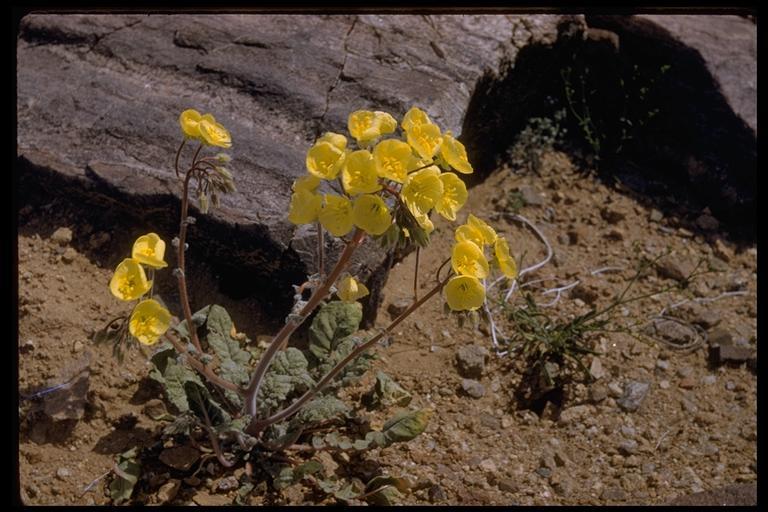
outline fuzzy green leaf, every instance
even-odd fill
[[[328,359],[341,341],[358,330],[362,317],[362,306],[356,302],[350,303],[339,301],[333,301],[321,307],[314,318],[310,327],[309,338],[309,350],[320,363]]]
[[[199,382],[188,381],[184,383],[184,390],[191,409],[200,418],[204,420],[206,415],[213,426],[224,424],[229,424],[231,421],[231,417],[216,401],[212,399],[211,395],[207,388]]]
[[[130,499],[135,485],[138,481],[139,476],[141,472],[141,468],[136,459],[138,452],[137,447],[123,453],[118,456],[116,477],[109,486],[110,494],[114,504],[118,505]]]
[[[205,324],[208,316],[209,310],[211,306],[206,306],[201,309],[192,315],[192,323],[196,329]],[[175,331],[183,338],[186,340],[190,340],[190,335],[186,320],[184,320],[172,328]]]
[[[377,372],[375,386],[363,397],[363,401],[369,408],[384,407],[388,407],[394,405],[405,407],[411,402],[412,396],[388,375],[382,372]]]
[[[206,322],[207,333],[206,340],[208,344],[220,361],[218,372],[219,376],[238,385],[246,385],[249,381],[249,371],[250,353],[242,349],[240,341],[232,337],[233,322],[225,309],[217,305],[210,305]],[[237,407],[242,406],[242,399],[238,394],[229,390],[225,390],[225,396]]]
[[[315,385],[314,381],[308,373],[308,362],[301,351],[290,346],[288,349],[277,354],[272,365],[264,378],[259,396],[259,408],[273,410],[281,406],[289,396],[295,393],[302,393]]]
[[[303,408],[291,419],[289,429],[292,430],[299,428],[304,428],[348,414],[350,410],[349,406],[345,403],[337,398],[332,396],[322,396],[311,401]]]
[[[387,421],[383,426],[382,433],[388,444],[399,442],[409,441],[413,439],[423,432],[426,428],[432,411],[428,409],[421,409],[416,411],[402,411]]]
[[[407,479],[388,476],[378,476],[370,480],[366,486],[366,501],[372,504],[386,506],[391,506],[396,504],[402,497],[402,493],[406,493],[410,487]]]
[[[164,386],[167,398],[176,408],[181,413],[191,410],[184,385],[189,381],[203,387],[203,383],[194,371],[176,362],[176,353],[174,349],[170,348],[156,353],[151,359],[155,367],[150,372],[150,377]]]

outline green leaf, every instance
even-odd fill
[[[319,461],[312,459],[302,464],[301,464],[294,469],[294,475],[295,481],[299,481],[308,475],[312,475],[323,471],[323,465]]]
[[[402,497],[402,493],[408,492],[410,485],[406,479],[387,476],[378,476],[370,480],[366,486],[366,501],[373,504],[387,506],[395,505]],[[381,489],[377,492],[373,492],[379,489]]]
[[[117,470],[114,470],[116,477],[109,486],[110,494],[114,504],[118,505],[127,500],[131,497],[134,487],[137,482],[142,469],[136,460],[138,453],[137,447],[118,455]]]
[[[376,381],[373,388],[363,397],[363,401],[368,407],[373,408],[382,406],[387,407],[394,405],[405,407],[411,402],[412,396],[388,375],[382,372],[378,372],[376,376]]]
[[[281,406],[289,396],[295,393],[302,393],[314,386],[315,382],[308,373],[308,362],[301,351],[290,346],[288,349],[277,354],[263,381],[259,396],[259,408],[273,410]]]
[[[383,426],[382,433],[388,445],[397,442],[409,441],[413,439],[423,432],[426,428],[432,411],[428,409],[421,409],[416,411],[402,411],[387,421]]]
[[[176,362],[176,353],[174,349],[170,348],[156,353],[151,359],[154,367],[150,372],[150,377],[164,386],[167,398],[169,402],[174,405],[179,412],[189,411],[190,407],[185,388],[186,382],[191,382],[203,387],[203,383],[194,371]]]
[[[213,400],[210,393],[206,387],[198,382],[188,381],[184,383],[184,390],[191,408],[201,419],[205,420],[205,415],[203,412],[203,407],[213,427],[222,424],[229,424],[231,421],[231,416],[222,408],[220,404]]]
[[[320,363],[328,359],[341,341],[358,330],[362,317],[362,307],[358,302],[350,303],[339,301],[333,301],[321,307],[315,316],[310,327],[309,338],[309,350]]]
[[[196,329],[204,325],[208,316],[209,310],[211,306],[206,306],[192,315],[192,322]],[[190,335],[186,320],[184,320],[172,328],[175,331],[183,338],[190,341]]]
[[[345,403],[337,398],[332,396],[322,396],[311,401],[305,406],[291,419],[289,429],[306,428],[338,417],[347,415],[350,410],[349,406]]]
[[[238,385],[246,385],[249,381],[249,364],[251,357],[250,353],[242,349],[240,341],[232,337],[233,322],[225,309],[217,305],[211,305],[208,314],[206,324],[207,331],[206,341],[220,361],[218,372],[219,376]],[[242,407],[242,399],[237,393],[225,389],[225,396],[237,407]]]
[[[286,466],[281,466],[277,474],[273,479],[273,485],[275,489],[280,490],[291,485],[296,481],[294,471],[291,466],[285,465]]]
[[[325,375],[364,341],[360,338],[356,336],[348,336],[341,341],[331,353],[329,357],[322,362],[314,369],[313,373],[318,379]],[[330,390],[340,381],[342,385],[347,385],[359,378],[370,368],[371,362],[376,356],[365,351],[342,369],[336,377],[335,384],[331,384]]]
[[[358,498],[364,492],[365,488],[364,484],[357,478],[353,478],[348,485],[345,486],[340,489],[333,492],[334,497],[344,502]]]

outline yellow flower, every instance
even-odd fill
[[[431,220],[428,213],[416,212],[411,211],[418,223],[421,228],[424,229],[427,234],[431,233],[434,229],[434,225]]]
[[[467,241],[471,241],[479,247],[483,247],[483,237],[481,233],[476,229],[469,225],[465,224],[458,227],[455,232],[455,240],[458,242]]]
[[[397,122],[390,114],[380,111],[370,112],[372,111],[359,110],[350,114],[348,118],[348,128],[351,135],[357,140],[358,144],[363,144],[383,135],[394,132],[397,126]]]
[[[347,140],[345,136],[332,132],[325,132],[321,137],[317,139],[316,143],[324,142],[328,142],[341,151],[345,151],[347,144]]]
[[[443,140],[438,126],[433,123],[414,125],[410,129],[406,131],[408,145],[409,144],[422,158],[431,160],[440,148]]]
[[[450,131],[446,131],[443,137],[443,141],[440,150],[440,155],[447,164],[457,171],[465,174],[469,174],[473,172],[472,165],[469,163],[467,154],[464,145],[453,137]]]
[[[169,311],[154,299],[148,299],[139,303],[134,310],[129,321],[129,330],[132,336],[138,339],[142,344],[151,345],[157,342],[159,338],[167,331],[170,325],[171,315]]]
[[[392,220],[389,210],[382,198],[376,195],[365,194],[358,197],[354,202],[352,213],[352,218],[355,225],[371,235],[381,235],[390,227]]]
[[[494,248],[497,262],[501,271],[507,278],[512,279],[517,278],[517,269],[516,262],[510,254],[508,243],[503,237],[498,236]]]
[[[406,181],[408,170],[412,168],[413,159],[411,147],[404,142],[394,139],[388,139],[378,143],[374,148],[373,153],[373,157],[376,170],[378,176],[402,183]]]
[[[298,225],[311,223],[316,221],[321,208],[322,197],[318,194],[305,188],[298,188],[292,195],[289,210],[288,220],[292,223]]]
[[[454,311],[475,310],[482,306],[485,299],[485,289],[482,284],[477,278],[469,276],[455,276],[448,281],[445,288],[446,300],[450,308]]]
[[[365,285],[357,281],[354,277],[346,276],[340,280],[337,290],[337,295],[343,302],[354,302],[363,297],[369,294],[369,291]]]
[[[347,194],[351,195],[355,195],[363,193],[372,193],[381,189],[376,171],[372,154],[366,150],[359,150],[351,153],[346,156],[344,165],[342,171],[342,184]]]
[[[155,268],[162,268],[167,267],[167,263],[163,260],[166,246],[165,242],[155,233],[149,233],[138,238],[133,245],[132,254],[132,258],[136,260],[140,263]]]
[[[453,173],[448,172],[440,174],[439,177],[443,185],[443,194],[435,206],[437,212],[447,219],[452,221],[456,220],[456,214],[463,206],[466,202],[468,195],[466,187],[463,181]]]
[[[483,245],[488,245],[493,244],[496,240],[497,235],[494,229],[490,227],[487,223],[470,213],[468,217],[467,224],[472,227],[476,229],[482,236],[483,240]]]
[[[151,289],[152,282],[148,281],[143,268],[138,261],[132,258],[126,258],[118,265],[110,282],[110,289],[113,295],[121,300],[130,301],[137,299],[146,293]]]
[[[206,143],[210,145],[226,148],[231,148],[231,138],[230,134],[221,124],[217,123],[212,115],[206,114],[199,120],[198,127],[201,139]]]
[[[416,126],[428,124],[431,124],[431,121],[426,113],[420,109],[416,107],[412,107],[405,115],[401,124],[402,127],[406,132],[411,130]]]
[[[443,194],[443,183],[440,179],[440,172],[437,167],[432,166],[408,175],[405,183],[401,191],[401,197],[410,211],[416,215],[418,210],[419,213],[428,213],[435,205],[439,201]]]
[[[350,200],[345,197],[326,194],[324,203],[318,215],[319,220],[322,226],[334,236],[342,236],[348,233],[353,228],[352,205]]]
[[[302,177],[295,180],[292,186],[292,190],[296,192],[300,190],[305,190],[311,192],[315,192],[319,186],[321,181],[318,177],[311,175],[306,175]]]
[[[451,263],[453,269],[457,274],[470,276],[482,279],[487,277],[489,273],[489,265],[481,249],[475,243],[468,241],[459,242],[455,245],[452,252]]]
[[[193,138],[200,138],[199,123],[202,117],[199,112],[193,109],[188,109],[181,113],[179,120],[180,126],[183,133],[186,137]]]
[[[329,142],[318,142],[310,148],[307,154],[306,161],[306,166],[311,175],[327,180],[332,180],[337,177],[344,161],[345,152]]]

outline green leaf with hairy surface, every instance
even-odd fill
[[[422,409],[415,411],[402,411],[387,421],[383,427],[382,432],[388,444],[396,442],[410,441],[423,432],[426,428],[432,411],[428,409]]]
[[[219,376],[235,384],[243,386],[249,382],[249,362],[251,358],[250,353],[242,349],[240,341],[232,337],[233,323],[225,308],[217,305],[210,305],[206,322],[207,333],[206,340],[209,346],[220,360],[220,364],[217,372]],[[237,407],[243,406],[241,397],[233,391],[225,390],[225,395],[230,402]]]
[[[312,373],[319,379],[326,374],[354,350],[360,344],[365,341],[357,336],[348,336],[339,342],[325,360],[319,363],[314,369]],[[329,385],[329,390],[338,386],[339,382],[343,385],[349,385],[364,374],[370,367],[372,359],[375,359],[375,355],[370,354],[366,351],[346,365],[339,373],[333,383]]]
[[[116,466],[113,470],[116,476],[109,486],[110,496],[116,506],[130,499],[135,485],[138,481],[139,476],[141,472],[141,468],[136,459],[138,454],[138,448],[135,447],[119,455]]]
[[[210,421],[212,427],[221,424],[229,424],[231,421],[231,416],[212,398],[210,392],[202,383],[191,381],[184,382],[184,388],[190,407],[201,420],[205,421],[206,415]]]
[[[164,386],[168,401],[175,406],[179,413],[191,410],[185,389],[185,384],[191,382],[203,387],[203,383],[194,371],[176,362],[176,352],[172,348],[155,353],[151,360],[155,367],[150,372],[150,377]]]
[[[402,499],[402,493],[407,493],[410,487],[407,479],[388,476],[378,476],[370,480],[366,486],[365,493],[367,502],[377,505],[390,506],[394,505]]]
[[[376,381],[373,388],[363,398],[363,403],[370,408],[387,407],[395,405],[403,407],[407,406],[412,400],[412,395],[409,393],[390,377],[383,372],[377,372]]]
[[[277,354],[263,381],[259,396],[259,410],[269,409],[274,410],[281,406],[290,395],[297,393],[302,393],[314,386],[315,382],[308,373],[308,363],[302,352],[295,348],[291,347],[286,350]]]
[[[350,408],[347,404],[335,397],[327,395],[314,399],[304,406],[290,421],[290,425],[289,429],[305,428],[349,414]]]
[[[290,466],[286,465],[279,468],[277,475],[273,479],[273,487],[278,490],[280,490],[293,484],[295,480],[295,476],[293,468]]]
[[[312,475],[323,471],[323,466],[318,460],[311,459],[296,467],[294,470],[295,481],[299,481],[308,475]]]
[[[192,411],[187,411],[177,416],[170,425],[167,425],[163,430],[163,436],[172,436],[182,434],[189,434],[191,429],[200,423]]]
[[[309,332],[309,350],[319,363],[326,361],[342,340],[357,331],[362,318],[362,307],[358,302],[352,302],[332,301],[321,307],[313,319]]]
[[[192,315],[192,322],[196,329],[204,325],[206,322],[211,305],[202,308]],[[182,338],[188,341],[190,340],[190,335],[186,320],[182,320],[177,325],[171,328],[178,333]]]

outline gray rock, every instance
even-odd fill
[[[648,382],[629,381],[625,383],[623,395],[617,400],[617,404],[624,410],[628,412],[633,412],[638,410],[648,393],[650,386]]]
[[[56,477],[61,480],[66,480],[70,475],[71,477],[71,472],[69,469],[62,467],[63,468],[58,468],[56,472]]]
[[[536,189],[528,185],[524,185],[518,189],[526,205],[539,206],[543,205],[545,202],[544,198],[541,195]]]
[[[649,215],[649,219],[654,222],[659,222],[664,218],[663,213],[658,210],[654,209],[652,209]]]
[[[625,491],[621,488],[617,487],[608,487],[603,490],[601,495],[601,499],[607,501],[622,501],[626,500],[627,496]]]
[[[399,299],[390,304],[387,308],[387,310],[393,320],[407,310],[407,308],[411,306],[413,300],[402,298],[404,299]]]
[[[621,454],[627,456],[634,454],[637,450],[638,446],[638,442],[632,439],[623,440],[619,445],[618,449]]]
[[[656,368],[657,368],[662,371],[666,371],[670,369],[670,365],[669,361],[660,359],[656,361]]]
[[[483,385],[479,382],[474,380],[468,379],[462,379],[462,389],[464,393],[473,398],[482,398],[485,394],[485,389]]]
[[[444,490],[440,485],[435,484],[431,486],[428,490],[428,498],[431,503],[436,503],[445,501],[447,499],[447,495]]]
[[[513,479],[509,478],[503,478],[498,480],[497,481],[497,486],[500,491],[510,493],[515,493],[519,491],[519,485],[517,481]]]
[[[589,398],[592,403],[599,403],[603,401],[608,396],[608,392],[607,387],[601,384],[595,383],[589,386]]]
[[[693,341],[696,335],[696,331],[692,328],[678,321],[667,319],[660,319],[654,321],[652,325],[655,330],[656,335],[668,341],[677,345],[687,345]]]
[[[567,425],[581,420],[594,412],[594,407],[590,405],[576,405],[578,406],[569,407],[561,411],[557,422],[561,425]]]
[[[692,375],[694,369],[690,366],[685,366],[678,369],[677,372],[678,377],[682,378],[686,378]]]
[[[694,267],[692,263],[686,260],[680,260],[679,256],[669,255],[657,261],[656,266],[658,274],[662,277],[669,278],[678,281],[682,281],[692,274]]]
[[[603,367],[602,362],[599,357],[594,356],[592,360],[590,367],[590,374],[597,380],[599,380],[606,376],[606,372]]]
[[[215,486],[217,492],[225,493],[238,488],[240,484],[238,480],[235,476],[231,476],[220,479]]]
[[[486,362],[490,356],[489,352],[485,347],[477,345],[464,346],[459,348],[456,354],[456,358],[459,372],[462,376],[469,378],[477,378],[481,377],[485,369]]]
[[[71,229],[67,227],[62,227],[55,230],[51,236],[51,241],[58,244],[63,246],[68,244],[72,241],[73,233]]]
[[[705,506],[757,506],[757,483],[748,483],[746,484],[733,484],[723,487],[707,491],[695,493],[678,497],[668,504],[674,506],[702,507]]]
[[[552,469],[545,467],[540,467],[536,469],[536,473],[542,477],[544,478],[548,478],[550,477],[552,473]]]

